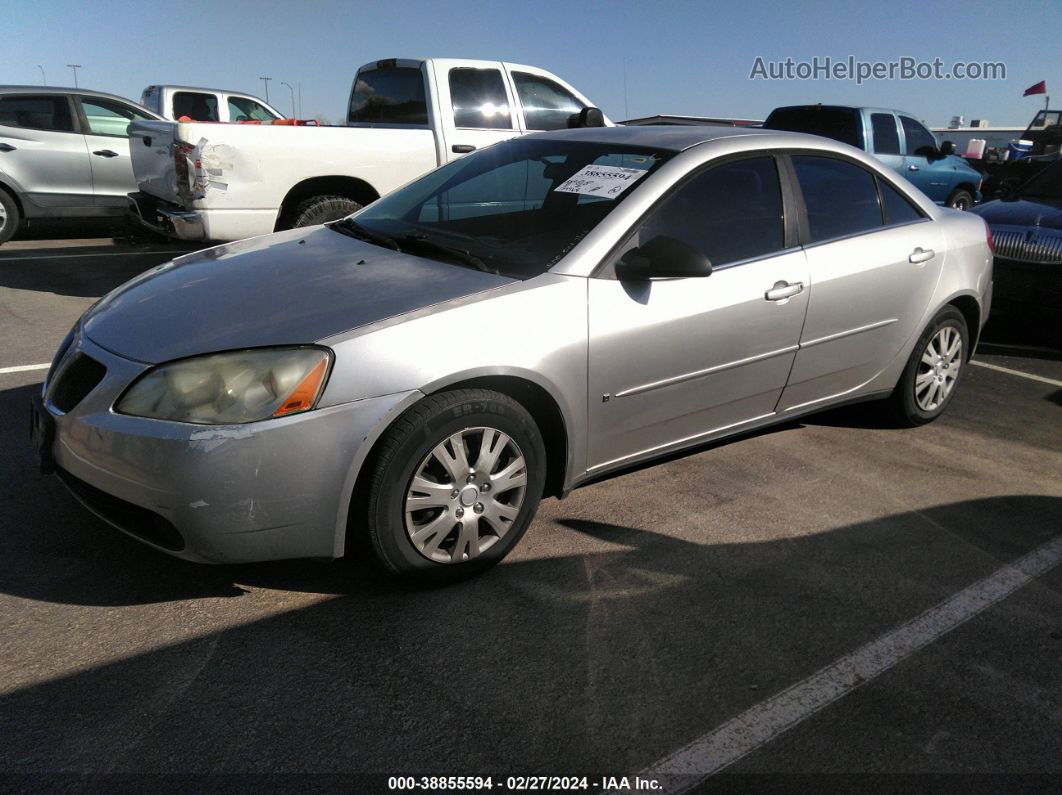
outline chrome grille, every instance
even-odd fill
[[[996,258],[1039,264],[1062,264],[1062,230],[1018,227],[992,227],[992,233]]]

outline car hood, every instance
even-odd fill
[[[1046,199],[1040,200],[1030,198],[1013,201],[995,200],[972,208],[971,212],[979,215],[990,225],[1005,225],[1039,227],[1055,229],[1062,229],[1062,201]]]
[[[275,345],[310,343],[366,324],[511,283],[513,279],[396,252],[324,228],[293,230],[221,246],[179,258],[145,273],[108,294],[84,316],[82,330],[93,342],[119,355],[152,364],[209,352]]]

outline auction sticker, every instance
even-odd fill
[[[590,165],[583,168],[554,190],[554,192],[579,194],[613,198],[617,197],[647,173],[646,170],[604,165]]]

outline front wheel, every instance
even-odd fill
[[[974,204],[974,197],[970,192],[964,189],[957,189],[949,195],[946,201],[946,206],[955,209],[964,211],[969,209]]]
[[[931,422],[941,415],[951,400],[964,372],[969,350],[969,332],[963,315],[954,306],[947,306],[939,312],[918,340],[891,398],[892,408],[898,420],[905,425],[915,426]]]
[[[504,558],[515,546],[535,515],[545,481],[545,452],[541,434],[525,408],[508,396],[484,389],[464,389],[428,396],[398,419],[381,440],[372,468],[364,515],[373,550],[386,569],[400,576],[422,579],[453,580],[481,572]]]

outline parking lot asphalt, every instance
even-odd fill
[[[694,786],[709,774],[938,774],[955,787],[1006,786],[988,775],[1023,774],[1034,789],[1062,776],[1062,353],[1031,339],[989,333],[945,417],[928,427],[901,431],[879,421],[872,404],[832,411],[583,487],[563,501],[548,500],[514,555],[480,579],[440,589],[411,588],[391,582],[361,560],[206,567],[171,559],[119,534],[81,509],[54,478],[38,476],[27,440],[27,403],[44,371],[12,369],[46,363],[77,316],[105,291],[178,251],[165,242],[134,247],[99,240],[26,242],[0,247],[0,429],[0,775],[60,776],[56,786],[98,788],[112,775],[175,774],[591,775],[592,790],[607,776],[682,773],[669,787]]]

